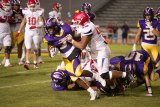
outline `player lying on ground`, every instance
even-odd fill
[[[113,69],[124,71],[128,71],[132,73],[134,77],[135,76],[136,76],[135,80],[130,83],[130,87],[133,88],[134,88],[141,85],[141,84],[145,83],[147,91],[146,97],[147,96],[152,96],[152,92],[150,80],[154,81],[158,79],[160,75],[160,70],[157,70],[154,74],[154,65],[152,60],[151,59],[151,58],[148,53],[143,50],[139,51],[133,51],[128,54],[125,56],[118,56],[111,58],[110,62],[112,70]]]

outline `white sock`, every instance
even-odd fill
[[[34,64],[37,64],[37,61],[34,61]]]
[[[126,72],[122,72],[122,78],[125,78],[126,76]]]
[[[109,71],[109,77],[111,81],[112,78],[112,71]]]
[[[30,64],[29,63],[31,62],[27,60],[26,63]]]
[[[21,59],[21,61],[23,61],[25,57],[25,49],[23,49]]]
[[[10,63],[9,59],[6,59],[5,64],[5,65],[9,65]]]
[[[90,87],[86,90],[90,93],[93,93],[95,91]]]

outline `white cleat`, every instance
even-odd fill
[[[96,75],[95,78],[96,80],[101,83],[104,88],[106,86],[106,82],[105,79],[104,79],[97,73],[94,74]]]
[[[19,65],[23,65],[25,63],[23,61],[19,61],[18,63]]]
[[[33,68],[38,69],[39,68],[37,63],[35,64],[34,64]]]
[[[13,65],[9,64],[5,64],[4,67],[13,67]]]
[[[98,93],[95,91],[93,92],[95,93],[90,93],[90,98],[91,96],[90,100],[92,101],[99,97]]]
[[[154,96],[151,94],[147,93],[146,96]]]

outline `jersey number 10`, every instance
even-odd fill
[[[28,17],[28,24],[31,25],[36,25],[36,17]]]

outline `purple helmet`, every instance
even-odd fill
[[[68,71],[58,70],[57,71],[53,71],[51,75],[52,80],[55,84],[60,85],[65,85],[63,86],[67,85],[67,81],[69,80],[69,74],[68,76],[66,72]]]
[[[86,10],[85,9],[89,11],[91,10],[91,4],[89,3],[83,3],[82,6],[82,11]]]
[[[156,10],[156,13],[155,11],[156,16],[160,15],[160,7]]]
[[[55,18],[49,18],[46,22],[46,27],[47,33],[51,34],[49,35],[54,35],[56,33],[60,32],[61,28],[60,29],[60,24],[59,26]]]
[[[20,6],[20,1],[18,0],[11,0],[11,4],[13,5],[17,5]]]
[[[144,10],[143,14],[144,20],[148,14],[149,16],[150,14],[151,18],[150,20],[153,20],[154,16],[154,12],[153,8],[149,7],[146,7]]]

